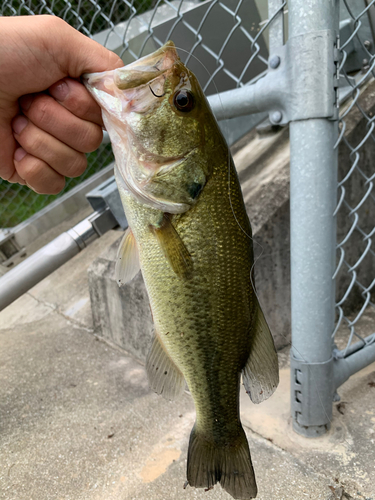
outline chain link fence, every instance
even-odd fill
[[[337,281],[337,322],[333,335],[337,348],[334,352],[335,358],[344,358],[375,341],[375,330],[369,311],[375,308],[375,246],[373,239],[375,232],[375,193],[374,189],[375,169],[374,159],[375,151],[375,121],[374,78],[375,59],[374,42],[375,1],[351,2],[344,0],[341,6],[341,58],[339,70],[342,81],[350,88],[349,99],[340,109],[339,136],[337,143],[339,150],[339,168],[338,201],[336,212],[338,224],[337,267],[334,276]],[[357,123],[354,131],[352,125],[352,121]]]
[[[291,153],[291,167],[301,152],[312,165],[318,165],[320,160],[312,150],[319,149],[308,134],[316,131],[308,128],[317,116],[322,130],[335,131],[327,122],[335,123],[336,113],[305,116],[306,110],[280,102],[278,86],[272,88],[272,67],[282,78],[285,60],[297,80],[305,68],[305,76],[315,69],[307,66],[305,61],[288,60],[284,49],[286,24],[291,22],[294,41],[299,38],[302,44],[316,41],[300,23],[301,11],[307,8],[302,1],[289,1],[289,15],[286,2],[279,0],[213,0],[158,0],[70,1],[6,1],[1,5],[1,15],[55,14],[63,18],[74,27],[120,55],[126,64],[154,50],[170,39],[174,41],[183,60],[196,74],[207,95],[232,89],[252,89],[251,83],[263,84],[265,98],[262,111],[270,111],[270,119],[278,116],[281,124],[291,122],[291,134],[294,138]],[[374,326],[369,311],[375,307],[375,248],[372,242],[375,232],[375,194],[374,190],[375,126],[375,0],[341,0],[340,5],[340,29],[335,2],[320,2],[321,16],[311,11],[305,15],[316,20],[312,32],[327,34],[320,41],[339,60],[337,74],[341,99],[338,137],[335,146],[339,159],[338,203],[334,215],[337,219],[337,265],[333,277],[336,282],[336,325],[331,338],[334,308],[327,299],[333,289],[331,277],[320,275],[326,284],[317,283],[318,294],[325,286],[325,300],[315,304],[315,318],[305,303],[302,320],[294,321],[298,328],[306,331],[297,344],[304,357],[296,360],[296,394],[303,394],[300,375],[319,379],[318,367],[324,384],[330,376],[335,390],[345,378],[341,373],[335,383],[331,360],[310,357],[310,340],[317,332],[315,343],[322,343],[314,352],[324,351],[324,343],[335,361],[346,361],[365,347],[370,347],[375,341]],[[45,206],[56,197],[37,195],[27,188],[0,181],[0,228],[13,226]],[[103,144],[96,153],[89,155],[89,167],[81,179],[68,180],[64,192],[108,164],[112,159],[110,146]],[[312,249],[306,247],[310,231],[309,227],[301,246],[300,268],[295,266],[297,279],[305,278],[310,293],[316,261],[310,258],[310,277],[306,278],[306,256]],[[327,162],[325,174],[333,171],[335,162],[333,150],[330,144],[321,158]],[[309,395],[305,393],[303,402],[291,392],[296,413],[303,416]],[[328,403],[321,415],[321,421],[327,422],[332,404],[332,392],[330,387],[326,390]],[[310,138],[309,147],[298,149],[297,123],[302,139]],[[332,219],[330,206],[334,203],[336,183],[334,179],[333,188],[326,213]],[[321,259],[322,266],[333,254],[334,247],[332,243]],[[322,314],[322,304],[326,309],[326,319],[320,323],[315,319]],[[268,95],[275,99],[276,109],[267,103]],[[300,419],[301,429],[309,426],[311,421]],[[253,102],[247,112],[256,112],[257,107]],[[314,407],[324,406],[320,395]],[[299,115],[286,119],[288,112]],[[333,22],[323,24],[330,15]],[[318,423],[316,427],[326,428],[326,424]],[[340,44],[335,38],[340,30]],[[319,196],[312,203],[322,203]],[[302,161],[300,170],[308,168]],[[312,191],[307,178],[306,189]],[[268,66],[269,52],[273,63]],[[290,51],[299,46],[290,44]],[[294,219],[302,218],[298,212]]]
[[[59,16],[78,30],[119,54],[126,64],[156,49],[169,39],[173,39],[180,50],[181,57],[197,75],[207,95],[245,85],[267,69],[268,50],[266,33],[268,25],[264,20],[267,14],[266,2],[249,0],[211,0],[202,2],[197,0],[115,0],[111,2],[90,0],[59,0],[55,1],[33,0],[4,0],[0,8],[1,15],[6,16],[49,14]],[[12,227],[23,221],[78,184],[113,161],[110,145],[103,144],[97,152],[88,155],[88,167],[83,176],[77,179],[67,179],[65,189],[58,195],[38,195],[26,187],[12,184],[0,179],[0,228]]]

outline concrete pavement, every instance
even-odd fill
[[[127,353],[97,340],[93,330],[86,270],[96,257],[106,250],[119,236],[119,232],[112,230],[0,313],[0,500],[148,500],[231,499],[218,485],[211,491],[184,489],[187,447],[190,430],[194,421],[194,407],[190,395],[186,392],[179,401],[169,402],[150,392],[143,366]],[[246,394],[242,394],[241,409],[242,418],[249,441],[261,500],[324,499],[375,499],[374,437],[375,433],[375,365],[371,366],[354,376],[340,389],[341,403],[335,407],[331,431],[324,437],[314,440],[303,439],[291,430],[289,414],[289,381],[288,356],[287,351],[280,353],[281,379],[280,387],[270,400],[258,406],[253,405]],[[368,317],[369,326],[373,324],[373,318]]]

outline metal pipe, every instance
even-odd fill
[[[270,20],[277,11],[278,13],[273,20],[269,27],[269,53],[271,57],[275,50],[284,44],[284,14],[282,9],[280,9],[283,4],[283,0],[268,0],[268,17]]]
[[[375,6],[373,5],[371,5],[367,11],[368,18],[372,36],[372,42],[374,45],[375,41]],[[365,0],[366,5],[368,8],[369,4],[370,6],[371,0]]]
[[[371,344],[375,342],[375,333],[372,334],[351,345],[342,350],[334,349],[333,355],[335,359],[343,359]]]
[[[288,0],[289,38],[310,32],[328,29],[332,29],[338,33],[339,29],[339,0]]]
[[[2,310],[44,278],[75,255],[80,252],[80,247],[70,233],[65,232],[52,241],[19,264],[0,278],[0,310]]]
[[[364,368],[375,361],[375,343],[371,343],[373,344],[368,344],[361,349],[353,353],[346,358],[339,359],[335,360],[334,365],[334,386],[336,389],[344,383],[350,376]]]
[[[259,101],[256,97],[256,91],[257,89],[256,84],[246,86],[236,89],[223,92],[222,93],[209,96],[208,100],[217,121],[233,118],[263,111],[265,109],[259,109]]]
[[[292,317],[292,349],[294,358],[314,363],[324,362],[332,357],[332,342],[331,335],[334,323],[334,284],[333,279],[335,260],[335,225],[333,215],[336,197],[336,152],[333,147],[337,136],[337,123],[324,119],[313,119],[290,123],[291,158],[291,243]]]
[[[19,264],[0,278],[0,311],[6,307],[23,294],[82,250],[93,241],[110,229],[118,224],[108,207],[103,210],[92,214],[68,231],[63,233]]]
[[[335,206],[337,183],[337,152],[333,149],[337,136],[337,123],[324,119],[312,119],[291,123],[290,128],[291,158],[290,168],[291,172],[290,198],[291,212],[291,267],[292,367],[292,403],[295,396],[295,375],[293,371],[299,369],[297,360],[306,367],[304,380],[300,389],[303,406],[300,412],[293,411],[293,428],[299,433],[308,437],[321,435],[329,429],[332,412],[333,389],[332,384],[332,333],[334,325],[334,308],[335,284],[332,278],[335,267],[335,221],[333,217]],[[325,365],[324,379],[320,380],[318,372],[313,369],[312,365]],[[304,397],[304,388],[310,394],[318,389],[320,394],[313,398]]]
[[[335,267],[336,222],[333,216],[336,203],[337,177],[337,151],[334,146],[337,139],[338,127],[337,122],[319,118],[311,118],[292,122],[290,126],[290,138],[291,156],[290,169],[291,241],[292,349],[291,390],[293,427],[296,432],[308,437],[321,435],[329,429],[332,412],[333,382],[332,333],[334,325],[334,310],[335,284],[332,278]],[[338,0],[328,2],[324,0],[289,0],[289,40],[295,37],[322,30],[331,30],[338,33]],[[311,404],[313,400],[303,396],[305,387],[313,387],[314,381],[305,379],[317,376],[313,367],[320,364],[324,365],[326,381],[315,379],[315,384],[319,391],[319,404]],[[304,366],[304,378],[298,379],[298,373],[302,373],[299,364]]]

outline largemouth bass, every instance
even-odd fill
[[[239,394],[241,373],[246,390],[254,403],[259,403],[271,395],[278,385],[278,362],[273,340],[256,296],[251,279],[253,260],[251,229],[231,155],[197,79],[180,60],[173,43],[169,42],[156,52],[122,68],[107,72],[85,75],[84,83],[102,108],[104,123],[111,139],[116,160],[116,179],[129,226],[119,249],[116,274],[119,284],[130,281],[141,268],[148,293],[155,327],[155,335],[146,366],[149,381],[153,390],[169,399],[174,399],[182,393],[186,381],[196,407],[196,421],[191,433],[188,453],[187,482],[194,487],[211,489],[217,482],[235,499],[256,498],[257,488],[248,443],[239,418]]]

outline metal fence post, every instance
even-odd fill
[[[269,20],[275,16],[272,22],[269,27],[269,53],[272,57],[273,52],[278,48],[284,44],[284,13],[282,9],[283,4],[283,0],[268,0],[268,14]]]
[[[329,430],[332,411],[333,385],[332,333],[334,326],[334,312],[335,284],[332,278],[335,268],[336,225],[333,215],[336,204],[337,176],[337,150],[333,149],[337,138],[338,122],[327,118],[314,118],[290,122],[291,174],[290,200],[291,218],[291,270],[292,316],[291,385],[291,406],[294,430],[307,437],[319,436]],[[335,40],[338,34],[339,4],[337,0],[289,0],[289,41],[294,37],[331,29]],[[306,81],[313,94],[315,81]],[[300,58],[309,57],[308,53],[301,52]],[[331,58],[335,51],[333,46]]]

